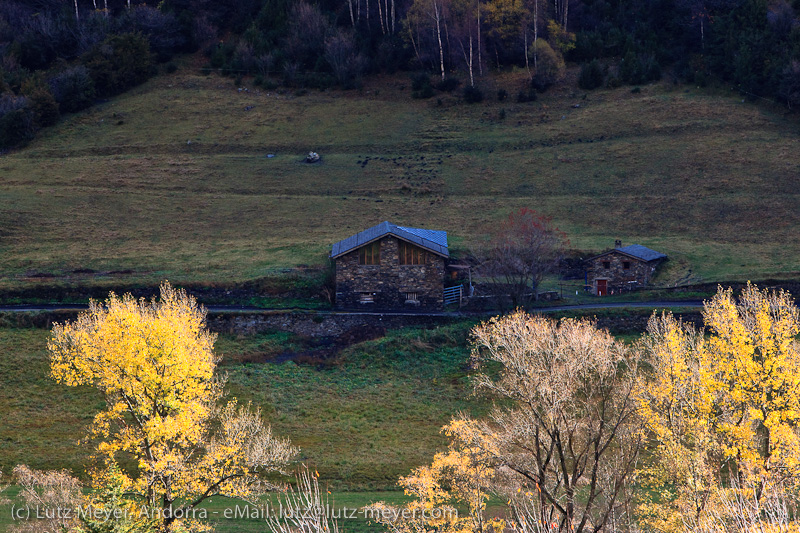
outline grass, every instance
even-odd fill
[[[262,533],[267,530],[265,523],[267,509],[275,510],[279,505],[276,496],[264,498],[263,505],[252,506],[240,500],[217,497],[213,497],[205,501],[199,508],[195,516],[204,519],[212,526],[215,533]],[[336,517],[342,532],[349,533],[364,533],[384,530],[381,526],[376,525],[367,513],[361,510],[367,505],[380,501],[396,506],[409,500],[401,491],[382,492],[332,492],[328,497],[332,516]],[[0,529],[7,531],[13,526],[22,524],[21,519],[14,520],[12,513],[12,506],[17,507],[23,503],[19,495],[19,487],[13,485],[0,495]]]
[[[302,349],[304,341],[289,334],[277,333],[245,337],[221,336],[216,349],[224,356],[221,371],[228,376],[227,392],[242,401],[251,401],[261,408],[277,434],[288,436],[301,450],[300,460],[318,471],[330,490],[367,491],[396,490],[397,479],[417,466],[431,461],[434,453],[447,445],[439,429],[461,410],[478,414],[486,410],[486,402],[470,398],[467,337],[471,323],[464,323],[427,330],[390,331],[386,337],[351,346],[330,364],[272,364],[245,362],[268,359],[283,352]],[[8,472],[18,463],[41,469],[67,469],[83,477],[90,446],[81,443],[94,416],[104,405],[100,396],[89,387],[72,388],[56,384],[48,377],[47,330],[1,328],[0,333],[0,413],[1,471]]]
[[[534,103],[493,102],[467,106],[448,95],[427,101],[410,99],[410,81],[403,75],[368,80],[361,92],[311,92],[302,97],[271,91],[238,92],[230,80],[182,69],[82,113],[67,117],[23,149],[0,157],[0,290],[44,283],[86,284],[155,283],[166,278],[176,283],[230,283],[255,279],[285,267],[322,264],[332,243],[383,220],[449,230],[452,247],[465,250],[481,241],[489,228],[511,210],[525,205],[550,215],[566,231],[574,248],[590,251],[608,249],[616,238],[646,245],[668,254],[671,260],[658,283],[797,277],[800,270],[800,244],[795,238],[800,198],[794,185],[800,161],[797,124],[779,110],[748,103],[717,89],[683,89],[664,84],[649,85],[636,95],[624,88],[583,93],[568,85],[551,90]],[[510,75],[484,81],[489,95],[501,86],[513,93],[521,80]],[[323,155],[321,164],[305,165],[300,159],[311,149]]]

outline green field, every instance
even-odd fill
[[[431,461],[434,453],[447,443],[438,430],[460,411],[480,413],[487,407],[486,402],[472,398],[467,368],[469,353],[467,337],[472,322],[426,330],[391,331],[386,337],[349,346],[328,364],[261,363],[289,350],[305,350],[303,340],[284,333],[240,337],[220,336],[216,350],[223,355],[220,371],[228,376],[227,392],[242,401],[254,401],[279,435],[288,436],[301,450],[300,460],[316,470],[332,490],[395,490],[397,479],[415,467]],[[0,420],[0,470],[7,473],[18,463],[41,469],[67,468],[80,477],[85,473],[90,446],[81,444],[94,415],[105,406],[101,397],[91,387],[72,388],[59,385],[48,377],[47,330],[0,328],[0,412],[4,413]]]
[[[471,248],[510,210],[524,205],[550,215],[568,235],[572,248],[599,252],[618,239],[648,245],[672,257],[657,283],[799,277],[800,271],[798,232],[800,155],[796,148],[800,133],[796,118],[764,105],[748,103],[720,89],[686,89],[665,83],[643,87],[637,94],[626,88],[583,93],[569,84],[550,91],[534,103],[518,104],[513,99],[523,77],[510,74],[485,81],[485,103],[470,106],[447,94],[428,100],[412,100],[408,75],[369,79],[361,91],[295,93],[236,89],[230,79],[201,75],[187,67],[170,76],[160,76],[124,95],[62,120],[25,148],[0,157],[0,289],[26,287],[40,282],[78,284],[155,283],[161,280],[224,284],[262,277],[282,268],[323,264],[331,243],[383,220],[447,230],[455,251]],[[300,162],[310,149],[323,155],[320,165]],[[497,103],[496,89],[505,88],[512,97]]]

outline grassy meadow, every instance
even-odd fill
[[[452,248],[467,250],[512,209],[527,206],[552,216],[578,250],[601,251],[618,239],[648,245],[672,257],[656,282],[665,284],[707,281],[798,277],[800,273],[800,244],[795,237],[798,228],[800,159],[798,120],[779,109],[742,101],[731,92],[661,84],[584,93],[571,84],[551,90],[534,103],[519,104],[513,98],[525,76],[510,73],[485,81],[486,102],[470,106],[445,93],[429,100],[412,100],[408,75],[369,79],[362,90],[295,93],[236,88],[230,79],[202,75],[187,66],[172,75],[160,76],[126,94],[63,120],[23,149],[0,156],[0,288],[18,288],[41,282],[77,284],[154,283],[167,278],[176,283],[229,283],[257,278],[284,268],[323,264],[331,243],[386,219],[399,223],[449,230]],[[310,149],[321,153],[322,163],[310,165],[300,161]],[[496,101],[499,87],[509,92],[507,101]]]
[[[300,460],[317,470],[331,490],[366,491],[395,490],[397,479],[417,466],[431,461],[435,452],[447,444],[439,429],[460,411],[479,414],[488,407],[486,400],[472,398],[468,372],[468,333],[472,323],[464,323],[427,330],[415,329],[389,332],[386,337],[353,345],[327,364],[263,363],[277,356],[302,347],[302,340],[285,333],[244,336],[219,336],[216,351],[224,356],[219,370],[228,377],[227,394],[260,407],[277,433],[289,437],[301,450]],[[0,328],[0,413],[1,470],[7,474],[18,463],[41,469],[67,469],[83,477],[90,447],[82,443],[95,414],[105,406],[99,394],[90,387],[73,388],[59,385],[50,379],[46,343],[49,332],[42,329]]]
[[[298,460],[319,472],[324,487],[331,492],[336,507],[359,508],[376,501],[399,503],[406,499],[395,483],[415,467],[430,462],[436,452],[446,448],[446,440],[438,430],[459,412],[484,413],[490,404],[484,399],[472,397],[468,366],[468,333],[474,322],[465,322],[428,330],[416,329],[389,332],[385,337],[349,346],[328,364],[264,363],[289,352],[306,350],[305,340],[283,332],[246,336],[220,335],[215,350],[222,355],[220,374],[227,376],[227,394],[260,407],[277,434],[289,437],[300,450]],[[0,470],[7,476],[17,463],[40,469],[66,469],[85,480],[92,445],[85,439],[95,414],[105,406],[100,394],[90,387],[73,388],[59,385],[49,378],[49,363],[46,345],[49,332],[44,329],[0,327],[0,444]],[[222,533],[264,531],[263,521],[256,517],[227,519],[223,511],[243,503],[223,498],[213,498],[205,504],[215,531]],[[19,502],[15,486],[0,496],[0,531],[12,525],[10,505]],[[341,521],[349,533],[376,530],[361,514],[354,519]]]

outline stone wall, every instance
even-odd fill
[[[400,265],[399,260],[399,240],[393,236],[387,236],[380,240],[380,265],[359,265],[357,249],[336,259],[336,307],[342,309],[381,310],[441,310],[443,306],[443,293],[445,269],[444,258],[426,250],[424,265]],[[406,303],[406,295],[410,292],[417,292],[419,305]],[[362,293],[370,293],[373,299],[372,303],[362,303]]]
[[[446,315],[423,316],[366,314],[311,313],[306,312],[273,312],[275,313],[221,314],[210,314],[208,318],[208,328],[217,333],[227,333],[247,335],[277,330],[291,332],[301,336],[313,338],[330,337],[336,338],[361,328],[380,328],[387,330],[411,327],[429,328],[467,320],[480,321],[485,320],[494,315],[489,313],[460,316]],[[615,334],[642,334],[645,330],[654,310],[646,309],[633,309],[614,313],[589,310],[573,313],[562,312],[552,315],[547,313],[543,315],[556,319],[563,316],[574,316],[594,318],[599,328],[609,330]],[[684,322],[699,328],[703,327],[702,316],[699,311],[689,311],[675,316]]]
[[[613,251],[605,255],[589,260],[587,274],[587,280],[593,294],[597,293],[596,279],[606,279],[609,294],[616,293],[647,285],[655,270],[656,266],[641,260],[636,259],[624,254]],[[604,267],[604,262],[608,262],[608,268]],[[624,268],[627,261],[629,268]]]
[[[306,337],[338,337],[356,328],[377,327],[388,329],[397,329],[407,327],[433,327],[453,322],[464,318],[444,315],[433,316],[384,315],[374,314],[349,314],[292,312],[276,312],[272,313],[259,313],[237,314],[230,313],[210,314],[207,321],[209,329],[218,333],[229,333],[246,335],[278,330],[291,332]]]

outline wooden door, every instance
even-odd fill
[[[597,289],[596,294],[599,296],[603,296],[607,295],[607,280],[603,279],[598,279],[597,281],[596,279]]]

